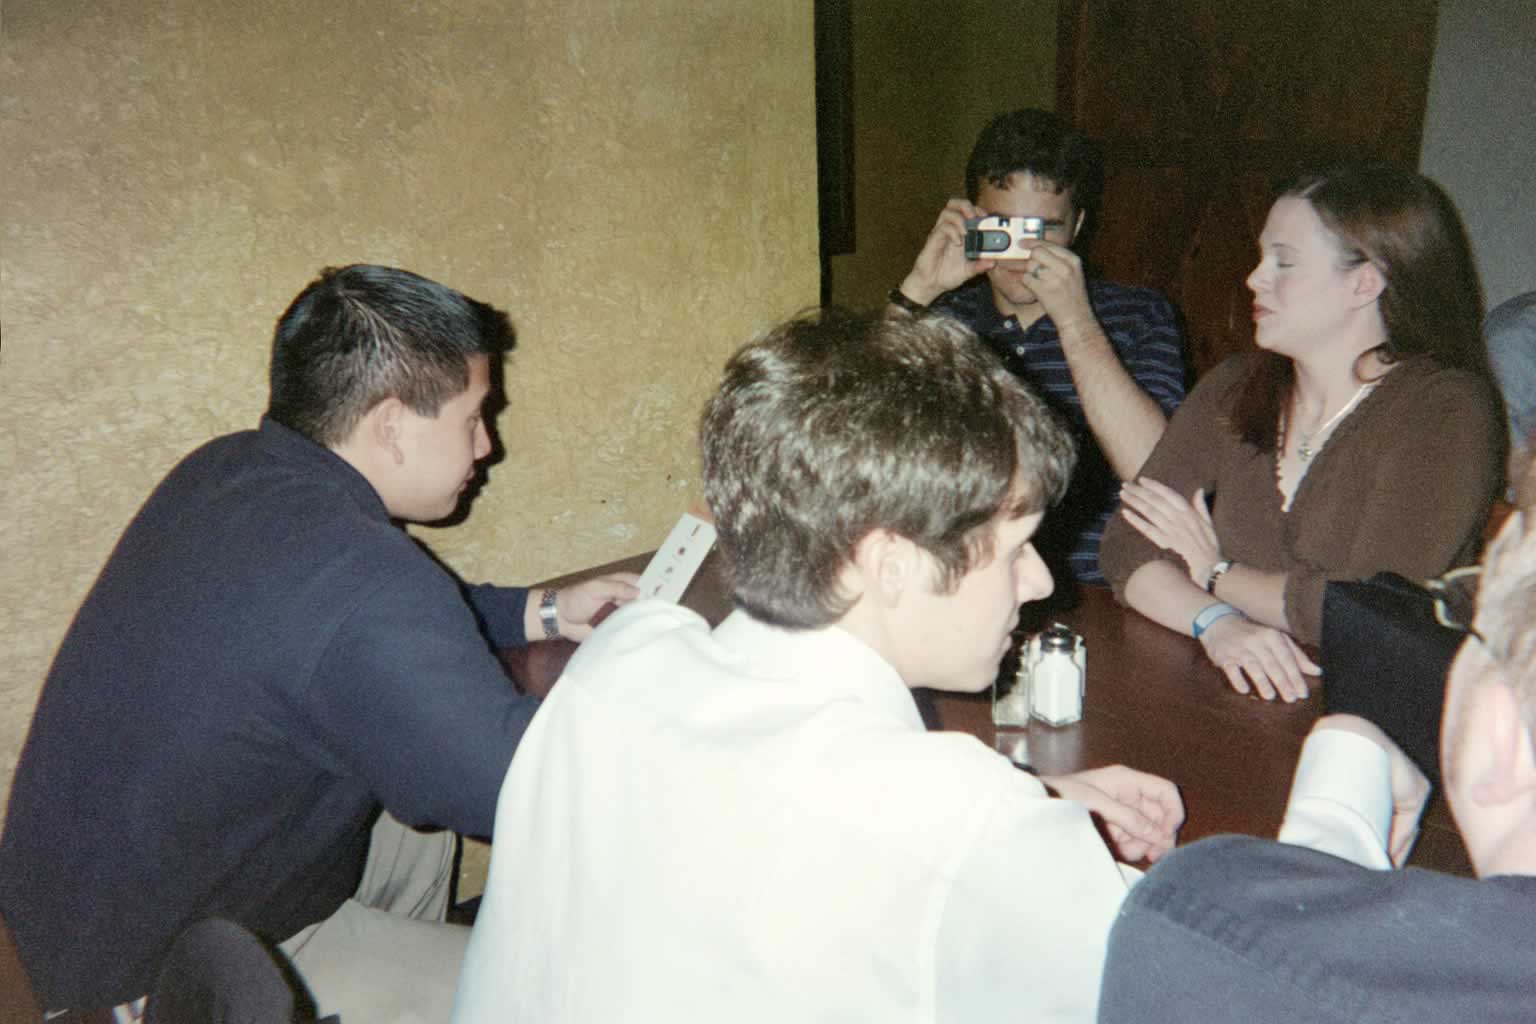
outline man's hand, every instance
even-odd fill
[[[1176,786],[1168,780],[1119,765],[1114,765],[1063,776],[1041,777],[1041,781],[1062,797],[1079,803],[1102,820],[1117,855],[1125,862],[1157,861],[1174,847],[1177,832],[1185,817],[1184,807]]]
[[[1055,324],[1065,347],[1082,332],[1100,329],[1091,305],[1080,257],[1072,249],[1042,240],[1032,243],[1030,257],[1022,265],[1029,275],[1028,285],[1039,300],[1045,312]]]
[[[1285,632],[1250,620],[1238,615],[1227,615],[1211,624],[1200,636],[1199,641],[1213,664],[1223,671],[1234,690],[1245,694],[1253,690],[1266,701],[1278,696],[1287,703],[1308,697],[1309,691],[1305,676],[1320,676],[1321,670]]]
[[[1202,488],[1187,500],[1176,491],[1156,480],[1142,477],[1121,487],[1121,515],[1135,529],[1153,543],[1180,556],[1184,561],[1192,582],[1203,589],[1214,567],[1221,559],[1219,543]]]
[[[995,260],[967,260],[964,255],[965,219],[985,215],[981,210],[964,198],[954,198],[947,203],[922,247],[912,269],[900,285],[901,292],[916,303],[926,305],[975,276],[992,268]]]
[[[639,575],[634,573],[617,573],[610,575],[590,578],[560,589],[556,598],[556,614],[561,635],[577,642],[591,635],[596,624],[593,620],[612,605],[621,605],[639,596],[638,585]]]
[[[1423,773],[1381,729],[1369,720],[1351,714],[1333,714],[1319,719],[1313,726],[1313,732],[1329,729],[1350,732],[1370,740],[1386,752],[1389,758],[1391,786],[1394,807],[1388,842],[1388,853],[1395,867],[1402,868],[1419,833],[1419,822],[1430,793],[1430,785]]]

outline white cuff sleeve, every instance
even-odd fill
[[[1278,836],[1280,841],[1328,853],[1372,869],[1391,869],[1387,846],[1393,812],[1389,755],[1376,744],[1357,734],[1335,729],[1313,731],[1304,744],[1293,781],[1286,815]]]

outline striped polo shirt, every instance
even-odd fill
[[[1037,545],[1055,573],[1064,570],[1081,582],[1104,584],[1098,565],[1098,546],[1107,520],[1118,507],[1119,482],[1090,431],[1053,321],[1046,315],[1022,330],[1016,318],[997,311],[987,277],[980,275],[932,303],[932,308],[965,324],[999,355],[1012,372],[1037,387],[1070,423],[1079,441],[1079,466],[1065,499],[1047,518]],[[1089,299],[1100,325],[1132,377],[1169,417],[1184,398],[1186,375],[1183,340],[1177,316],[1167,299],[1156,290],[1091,279],[1088,283]]]

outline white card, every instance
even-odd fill
[[[640,596],[646,598],[656,597],[675,602],[680,600],[684,592],[714,543],[716,532],[712,524],[686,511],[653,556],[642,574],[639,582]]]

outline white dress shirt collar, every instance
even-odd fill
[[[813,679],[826,695],[850,698],[878,708],[917,730],[926,728],[910,691],[893,666],[861,640],[835,625],[811,630],[786,629],[768,624],[739,609],[730,614],[713,632],[721,646],[739,655],[754,666],[771,666],[787,680]]]

